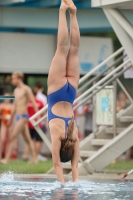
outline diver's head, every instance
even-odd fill
[[[73,139],[74,123],[74,119],[72,116],[72,120],[70,122],[68,127],[67,138],[61,140],[61,144],[60,155],[60,161],[63,162],[67,162],[71,160],[72,160],[74,153],[74,145],[75,141]]]

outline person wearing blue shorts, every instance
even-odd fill
[[[38,110],[38,109],[35,102],[34,97],[30,88],[28,87],[30,86],[25,85],[23,81],[24,75],[22,72],[13,72],[12,77],[11,75],[12,80],[12,84],[17,87],[14,90],[14,94],[15,98],[13,107],[10,120],[9,119],[8,125],[9,127],[12,123],[13,124],[14,118],[16,115],[16,123],[14,127],[13,125],[13,130],[12,131],[11,136],[9,139],[9,143],[6,155],[4,159],[0,161],[3,164],[7,164],[10,160],[11,155],[13,151],[15,141],[16,141],[20,133],[21,133],[25,141],[29,147],[31,156],[30,162],[33,163],[37,163],[38,161],[35,151],[35,149],[32,141],[30,135],[27,123],[29,117],[27,111],[27,105],[28,101],[31,101],[33,105],[35,112],[39,111]]]

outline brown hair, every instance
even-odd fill
[[[39,82],[36,82],[35,86],[39,89],[43,89],[44,87],[42,83],[43,82],[37,81]]]
[[[16,75],[19,79],[23,80],[24,78],[24,74],[21,72],[13,72],[12,75]]]
[[[73,157],[74,153],[74,144],[75,142],[72,137],[74,129],[74,118],[73,116],[68,127],[67,136],[67,138],[61,140],[61,145],[60,154],[60,158],[61,162],[66,162],[70,161]]]
[[[36,87],[33,87],[32,90],[34,96],[36,96],[38,91]]]

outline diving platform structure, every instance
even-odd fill
[[[133,24],[122,12],[122,10],[127,10],[128,12],[132,11],[133,14],[133,1],[131,0],[107,0],[109,1],[103,0],[99,1],[95,0],[92,0],[92,7],[101,7],[103,10],[107,18],[115,32],[122,45],[125,49],[129,57],[132,61],[133,63],[133,55],[132,57],[133,51]]]

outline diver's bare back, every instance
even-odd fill
[[[15,99],[16,113],[17,114],[26,114],[27,112],[28,95],[28,93],[29,87],[24,84],[23,85],[23,86],[19,88],[18,86],[14,91]]]

